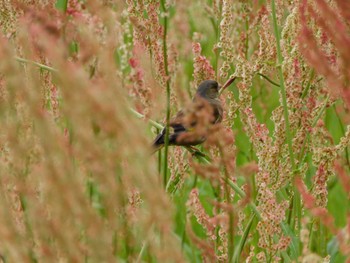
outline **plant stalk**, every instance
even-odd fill
[[[277,52],[278,64],[278,70],[280,81],[280,87],[284,112],[285,124],[286,134],[289,152],[292,167],[293,171],[295,169],[295,165],[294,156],[292,145],[292,135],[290,130],[290,126],[288,108],[286,94],[286,90],[284,82],[283,69],[282,70],[283,58],[280,43],[280,36],[279,29],[277,23],[276,11],[275,2],[274,0],[271,1],[272,7],[272,11],[273,25],[275,33],[276,41]]]
[[[280,42],[281,40],[279,29],[277,21],[275,0],[271,0],[273,26],[275,34],[276,42],[277,53],[278,65],[278,69],[280,84],[280,88],[284,113],[285,124],[286,136],[288,147],[289,154],[293,175],[294,176],[297,171],[296,169],[293,150],[292,141],[292,134],[290,128],[289,115],[289,111],[287,103],[287,99],[286,90],[283,72],[282,66],[283,64],[283,59]],[[291,226],[292,230],[296,230],[296,223],[297,225],[297,231],[300,232],[301,222],[300,223],[301,217],[301,204],[300,195],[295,185],[293,187],[294,196],[293,194],[293,207],[292,213],[293,217],[291,221]]]
[[[166,77],[166,129],[164,145],[164,149],[163,172],[163,179],[164,187],[166,187],[168,178],[168,151],[169,141],[170,119],[170,82],[168,66],[167,43],[168,18],[167,10],[165,4],[165,0],[161,0],[161,5],[163,16],[164,27],[163,34],[163,51],[164,65]]]

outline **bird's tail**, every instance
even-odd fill
[[[164,128],[161,132],[154,140],[152,144],[151,153],[152,154],[153,154],[159,150],[163,148],[164,144],[164,140],[165,132],[166,129]]]
[[[164,144],[153,144],[151,148],[151,154],[153,154],[158,151],[162,149],[164,146]]]

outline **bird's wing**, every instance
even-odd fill
[[[183,110],[180,110],[176,115],[175,117],[171,118],[170,123],[171,126],[174,125],[182,124],[183,123],[183,119],[185,115]]]
[[[156,148],[160,145],[164,144],[164,139],[166,128],[162,128],[164,129],[157,135],[152,144],[154,148],[155,146]]]
[[[214,124],[220,123],[222,121],[223,115],[223,108],[221,104],[222,103],[214,103],[216,104],[212,104],[212,105],[214,109],[214,115],[215,119],[213,123]]]
[[[186,131],[186,128],[180,123],[172,123],[171,125],[170,123],[169,140],[169,145],[171,145],[176,144],[176,140],[179,134]],[[158,134],[153,143],[154,147],[155,146],[161,145],[165,143],[165,140],[166,128],[163,128],[163,129],[160,134]]]
[[[183,118],[185,114],[181,109],[176,115],[176,116],[171,119],[169,125],[170,125],[169,138],[169,145],[176,144],[176,140],[179,134],[186,131],[186,129],[183,124]],[[153,143],[153,146],[156,147],[165,143],[165,140],[166,128],[162,128],[164,129],[158,134]]]

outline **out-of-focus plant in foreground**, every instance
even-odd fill
[[[349,149],[350,133],[348,112],[350,99],[350,3],[341,0],[255,1],[208,0],[204,1],[66,1],[62,0],[29,2],[5,0],[0,3],[0,238],[0,258],[6,262],[55,262],[59,261],[96,262],[130,261],[143,262],[350,262]],[[168,147],[156,154],[150,156],[150,146],[153,138],[181,108],[186,109],[188,121],[196,119],[208,139],[197,148]],[[223,123],[209,126],[205,112],[191,106],[190,102],[200,81],[213,78],[222,84],[229,78],[236,78],[234,86],[222,92],[221,99],[225,109]]]

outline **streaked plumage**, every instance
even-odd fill
[[[201,82],[192,101],[195,103],[199,100],[204,99],[213,109],[213,119],[212,124],[220,123],[222,121],[223,109],[221,103],[219,99],[219,92],[220,88],[218,83],[213,80],[208,80]],[[197,138],[190,140],[183,141],[178,139],[180,135],[187,133],[191,130],[196,128],[196,122],[191,123],[189,126],[184,123],[184,111],[179,111],[175,117],[170,120],[170,127],[171,127],[169,135],[169,145],[173,145],[188,146],[196,145],[204,142],[206,138],[202,137]],[[153,146],[155,152],[164,146],[165,140],[166,128],[164,128],[158,136],[154,139]]]

